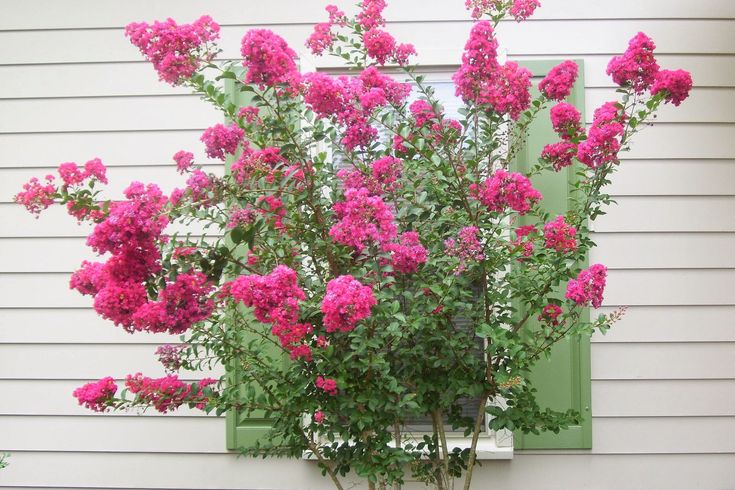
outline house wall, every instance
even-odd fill
[[[73,388],[91,379],[134,372],[161,373],[153,355],[156,344],[170,339],[140,334],[131,337],[94,316],[89,300],[67,290],[68,276],[88,254],[83,245],[88,228],[78,226],[59,209],[51,209],[37,220],[12,203],[12,196],[30,176],[48,174],[62,161],[82,162],[99,155],[108,166],[113,198],[132,179],[162,182],[168,190],[182,181],[172,169],[171,155],[180,149],[196,149],[203,160],[198,134],[221,117],[195,97],[157,81],[153,70],[124,38],[122,28],[127,22],[171,17],[186,23],[207,12],[222,24],[224,57],[237,57],[240,38],[247,28],[269,24],[295,47],[302,46],[312,23],[322,20],[324,0],[277,0],[258,2],[172,0],[111,2],[88,0],[6,0],[0,4],[0,360],[0,450],[11,451],[10,467],[0,471],[0,488],[290,489],[329,488],[312,462],[296,460],[246,460],[225,452],[224,420],[184,410],[172,416],[120,414],[99,416],[79,409],[70,395]],[[663,108],[656,124],[638,136],[610,189],[618,203],[594,225],[597,247],[591,261],[606,263],[611,269],[605,309],[630,304],[629,314],[604,337],[595,337],[592,347],[593,445],[592,451],[517,452],[513,461],[486,462],[478,471],[477,488],[529,489],[695,489],[735,487],[735,163],[735,4],[732,0],[618,0],[543,0],[543,7],[526,23],[504,22],[500,41],[512,58],[582,58],[585,62],[587,114],[615,93],[604,71],[609,56],[625,50],[627,40],[640,30],[654,37],[661,66],[693,71],[695,86],[691,99],[676,110]],[[455,65],[470,26],[461,0],[392,0],[389,30],[403,41],[415,42],[424,65]]]

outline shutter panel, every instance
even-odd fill
[[[538,391],[537,398],[540,406],[562,411],[572,408],[579,412],[584,420],[580,425],[572,426],[558,434],[548,432],[537,435],[515,433],[515,448],[520,449],[580,449],[591,448],[591,421],[590,338],[580,339],[568,338],[554,345],[550,359],[542,358],[534,368],[531,380]],[[542,194],[544,198],[541,204],[553,215],[565,213],[568,209],[569,185],[576,177],[576,169],[573,165],[558,173],[549,171],[533,179],[533,184]],[[539,115],[530,128],[527,145],[518,154],[514,165],[517,170],[525,171],[538,159],[545,144],[560,140],[551,127],[548,107]],[[584,122],[584,71],[582,61],[576,60],[580,68],[580,74],[567,101],[579,109]],[[534,87],[558,61],[545,60],[520,62],[534,74]],[[529,327],[534,328],[535,319],[530,319]],[[563,298],[564,291],[559,289],[558,294]],[[584,316],[589,318],[588,310]]]

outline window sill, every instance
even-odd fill
[[[477,444],[477,454],[476,458],[479,460],[512,460],[514,455],[513,438],[512,432],[502,431],[498,433],[487,434],[480,437]],[[468,449],[471,444],[471,438],[449,436],[447,439],[447,445],[452,448]],[[317,460],[311,451],[305,451],[302,455],[302,460]]]

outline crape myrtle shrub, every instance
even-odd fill
[[[299,72],[296,52],[278,35],[266,29],[249,30],[242,39],[242,63],[216,63],[219,26],[206,15],[189,25],[168,21],[129,24],[124,32],[167,84],[189,87],[223,112],[228,122],[206,129],[200,138],[208,157],[232,162],[224,178],[204,172],[188,150],[172,155],[178,171],[187,176],[186,187],[166,193],[154,183],[131,182],[120,202],[101,199],[99,188],[107,182],[105,166],[96,157],[82,166],[63,162],[55,175],[29,181],[15,199],[36,215],[52,204],[65,205],[72,217],[94,224],[86,244],[101,256],[98,262],[84,262],[71,278],[70,287],[92,298],[96,313],[126,331],[179,334],[182,343],[162,346],[155,352],[168,374],[160,378],[131,373],[120,387],[111,376],[78,388],[73,394],[83,406],[99,412],[149,406],[163,413],[185,406],[221,414],[228,410],[271,417],[274,429],[246,454],[294,456],[310,453],[339,489],[348,470],[368,480],[369,486],[401,485],[407,475],[445,489],[466,472],[465,487],[469,489],[478,440],[486,427],[527,432],[558,431],[580,421],[579,413],[554,411],[538,406],[529,376],[533,364],[563,338],[604,331],[623,313],[619,310],[587,322],[586,309],[601,307],[606,279],[604,264],[579,270],[592,244],[588,227],[611,199],[603,191],[631,139],[664,103],[681,104],[693,86],[688,72],[661,70],[654,56],[654,42],[643,33],[634,36],[625,52],[609,61],[608,72],[619,87],[619,99],[598,107],[588,128],[575,107],[565,102],[578,75],[578,66],[569,60],[550,70],[532,97],[532,73],[514,62],[498,62],[495,26],[508,15],[523,21],[540,5],[537,0],[467,0],[474,22],[453,82],[463,103],[460,120],[450,119],[411,61],[415,47],[398,42],[386,30],[383,0],[363,0],[354,18],[329,5],[327,21],[317,25],[305,44],[314,54],[339,56],[350,69],[346,76]],[[524,175],[509,166],[525,141],[530,123],[548,106],[557,141],[550,141]],[[532,178],[571,167],[575,174],[566,215],[549,215]],[[433,430],[417,437],[403,430],[408,419],[432,419]],[[178,371],[222,372],[225,366],[231,374],[185,383]],[[222,90],[225,79],[253,102],[237,107]],[[471,439],[470,448],[452,448],[445,435],[449,427]],[[462,400],[480,399],[478,413],[463,415]],[[402,75],[391,78],[379,69],[386,64],[399,68]],[[485,344],[485,357],[476,355],[479,337]],[[459,328],[457,317],[471,326]]]

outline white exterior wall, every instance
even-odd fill
[[[239,459],[225,451],[224,420],[184,411],[172,416],[94,415],[76,406],[70,391],[90,379],[142,370],[153,375],[161,372],[152,353],[162,337],[128,335],[95,317],[87,299],[67,289],[68,276],[89,254],[83,245],[87,228],[78,226],[59,209],[49,210],[37,221],[10,201],[29,176],[50,173],[61,161],[84,161],[99,156],[108,166],[114,196],[132,179],[162,182],[168,191],[179,182],[170,158],[178,149],[202,150],[198,134],[221,118],[207,104],[157,81],[154,71],[122,35],[127,22],[171,17],[186,23],[207,12],[223,25],[221,45],[227,57],[238,56],[240,38],[247,28],[269,24],[298,50],[315,22],[322,21],[324,0],[212,1],[175,0],[106,2],[91,0],[0,0],[0,299],[0,449],[12,452],[9,468],[0,471],[0,488],[290,489],[330,488],[311,461]],[[611,267],[606,306],[631,305],[628,315],[605,337],[595,337],[592,349],[593,443],[592,451],[517,451],[513,461],[486,462],[478,470],[477,488],[528,489],[703,489],[735,488],[735,184],[735,0],[542,0],[543,6],[530,22],[502,24],[500,42],[512,58],[584,58],[588,115],[615,92],[604,71],[609,56],[624,51],[628,39],[641,30],[654,37],[661,66],[692,70],[696,89],[680,109],[664,108],[656,125],[640,134],[615,177],[611,192],[619,203],[595,224],[597,247],[592,258]],[[393,0],[388,12],[389,28],[401,41],[415,42],[423,65],[456,65],[470,26],[462,0]]]

